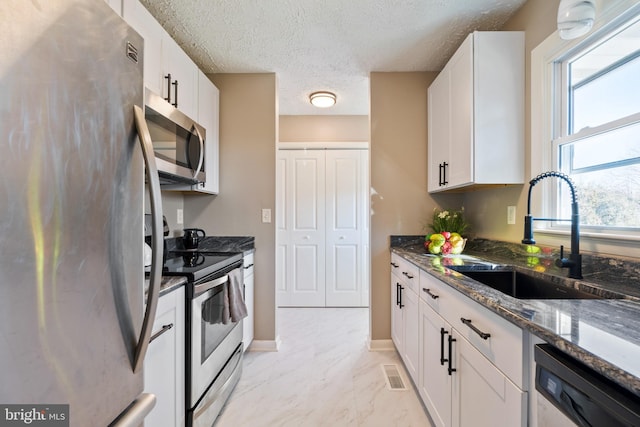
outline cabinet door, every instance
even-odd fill
[[[450,167],[449,162],[450,115],[450,76],[447,68],[445,68],[432,83],[428,90],[428,191],[437,191],[444,188],[444,167]]]
[[[205,144],[205,162],[206,182],[203,184],[199,184],[193,188],[196,191],[212,194],[219,194],[219,90],[209,79],[205,74],[198,70],[198,114],[197,119],[198,123],[204,127],[206,131]]]
[[[402,292],[401,300],[403,305],[402,309],[403,323],[403,338],[404,348],[402,355],[405,365],[413,381],[417,384],[419,379],[420,353],[419,328],[419,298],[412,290],[405,288]]]
[[[198,115],[198,69],[196,65],[175,41],[169,35],[166,31],[163,31],[162,45],[164,69],[164,76],[171,72],[172,84],[171,102],[176,103],[177,96],[177,108],[189,117],[195,120]],[[166,92],[163,96],[167,97]],[[177,82],[177,86],[173,84]]]
[[[448,365],[446,360],[448,353],[448,343],[447,339],[452,330],[449,324],[440,317],[428,304],[421,300],[419,304],[420,363],[420,370],[418,383],[418,391],[436,426],[437,427],[451,426],[451,418],[452,378],[447,369]]]
[[[145,419],[147,425],[172,427],[171,426],[184,426],[184,353],[185,349],[184,336],[184,288],[180,288],[159,298],[156,317],[154,321],[153,334],[166,330],[150,342],[144,364],[144,388],[146,392],[155,394],[157,399],[155,407]]]
[[[457,335],[455,345],[457,355],[454,374],[455,379],[453,397],[453,426],[465,427],[526,426],[527,422],[527,394],[515,385],[464,338]]]
[[[245,257],[244,262],[244,292],[245,304],[247,308],[247,317],[243,319],[243,343],[245,352],[249,348],[254,336],[254,262],[253,264],[254,256],[255,255],[251,254]]]
[[[141,3],[137,0],[123,0],[122,8],[124,20],[130,25],[144,38],[144,85],[153,92],[160,95],[166,96],[166,90],[163,91],[163,72],[162,49],[162,39],[165,32],[162,27]]]
[[[473,79],[474,74],[473,65],[473,34],[470,34],[463,43],[448,63],[451,81],[450,101],[451,105],[451,132],[449,152],[450,160],[449,186],[458,186],[471,183],[474,177],[473,123],[474,117],[473,112],[474,92]]]
[[[400,304],[401,281],[393,274],[391,277],[391,336],[397,350],[401,355],[404,351],[404,345],[403,340],[404,336],[403,331],[403,327],[402,310]]]

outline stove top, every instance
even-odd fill
[[[192,250],[180,250],[168,252],[162,274],[165,276],[186,276],[189,280],[193,282],[214,273],[242,260],[244,254],[231,252],[211,252]]]

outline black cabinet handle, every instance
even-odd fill
[[[171,91],[172,81],[171,74],[169,73],[163,78],[167,79],[167,96],[168,97],[164,98],[167,102],[171,103]]]
[[[448,330],[447,332],[444,328],[441,328],[440,332],[441,340],[440,344],[441,354],[440,360],[441,366],[445,366],[443,364],[449,360],[444,358],[444,336],[448,334]]]
[[[400,265],[393,262],[389,263],[395,268],[398,268],[399,266]]]
[[[483,332],[475,327],[470,319],[461,318],[462,323],[466,325],[476,333],[484,340],[488,339],[491,335],[488,333]]]
[[[456,341],[451,335],[449,335],[448,340],[448,349],[449,353],[448,360],[448,375],[450,375],[450,377],[453,372],[456,372],[456,368],[452,368],[452,343]]]
[[[426,293],[433,299],[438,299],[439,297],[438,295],[434,294],[429,290],[431,289],[423,288],[421,289]]]
[[[402,303],[402,290],[404,290],[404,286],[403,288],[400,284],[399,287],[399,297],[400,295],[399,302],[399,306],[401,310],[404,306]]]
[[[163,334],[169,330],[174,326],[172,322],[171,324],[165,325],[163,325],[161,330],[157,332],[150,337],[149,342],[150,343]]]
[[[245,270],[252,268],[254,266],[253,262],[252,264],[250,264],[244,267]]]
[[[443,184],[443,163],[439,164],[439,186],[442,186]]]
[[[176,80],[171,84],[174,85],[174,90],[175,100],[173,104],[172,105],[177,108],[178,108],[178,81]]]
[[[396,283],[396,303],[397,307],[399,305],[400,295],[400,284],[398,283]]]
[[[447,162],[443,162],[443,176],[442,185],[447,185],[448,183],[446,175],[446,172],[448,164]]]
[[[413,279],[414,277],[414,276],[407,272],[405,272],[401,273],[410,279]]]

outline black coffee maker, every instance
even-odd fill
[[[148,214],[145,214],[144,219],[145,241],[148,245],[152,247],[152,215]],[[168,252],[166,239],[170,232],[169,226],[166,218],[163,214],[163,266],[166,261]]]

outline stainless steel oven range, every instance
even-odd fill
[[[234,322],[229,320],[228,292],[230,284],[230,277],[236,269],[242,269],[242,253],[211,253],[185,250],[170,253],[165,263],[163,274],[186,276],[188,280],[186,291],[186,350],[185,359],[187,427],[211,427],[238,381],[242,371],[242,321]]]

